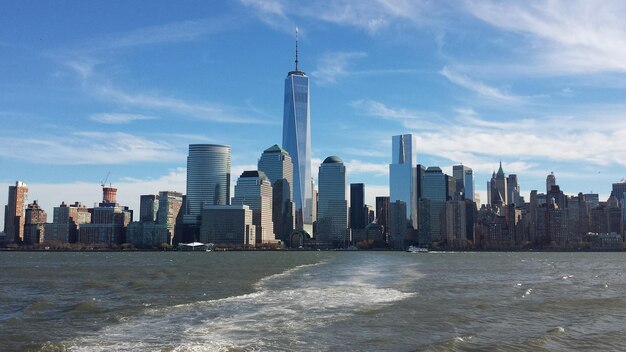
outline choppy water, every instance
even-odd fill
[[[349,252],[97,253],[1,252],[0,257],[0,351],[36,350],[41,351],[249,351],[415,351],[614,350],[626,350],[626,279],[624,275],[626,253],[440,253],[414,254],[399,252]]]

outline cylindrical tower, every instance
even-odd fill
[[[189,222],[200,215],[203,204],[212,205],[228,205],[230,202],[230,183],[231,151],[230,146],[225,145],[203,144],[191,144],[189,147],[189,155],[187,161],[187,184],[185,221]]]

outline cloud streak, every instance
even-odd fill
[[[138,114],[111,113],[101,113],[99,114],[93,114],[89,116],[89,119],[93,121],[105,124],[128,124],[135,121],[150,120],[157,119],[157,117]]]
[[[481,82],[473,80],[466,76],[452,70],[447,67],[443,67],[439,73],[445,77],[451,82],[485,97],[490,98],[509,103],[519,103],[524,102],[526,98],[505,93],[497,88],[489,86]]]

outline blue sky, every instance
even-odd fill
[[[262,150],[281,141],[284,77],[293,67],[295,25],[300,28],[300,68],[310,76],[313,172],[327,155],[338,155],[346,162],[349,182],[365,182],[369,204],[376,195],[388,195],[388,164],[391,158],[391,135],[414,132],[418,141],[418,163],[440,166],[450,174],[452,165],[460,162],[475,169],[477,190],[485,201],[485,184],[501,159],[506,173],[517,173],[524,195],[532,189],[544,189],[546,175],[552,170],[565,193],[594,191],[606,198],[613,183],[626,177],[626,20],[626,3],[619,1],[321,1],[243,0],[239,2],[169,1],[48,2],[34,1],[3,1],[0,5],[0,122],[0,202],[6,203],[7,186],[19,179],[30,186],[30,200],[37,199],[49,212],[62,201],[80,201],[90,206],[100,200],[100,183],[110,171],[109,182],[119,188],[119,202],[138,210],[139,195],[168,190],[185,191],[186,152],[189,143],[220,143],[232,145],[233,186],[242,170],[254,168]]]

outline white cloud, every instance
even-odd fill
[[[622,1],[589,1],[583,0],[561,1],[527,1],[523,2],[503,1],[484,1],[466,0],[466,7],[469,12],[478,18],[495,27],[524,35],[529,39],[528,52],[533,56],[533,61],[525,63],[541,73],[550,75],[559,74],[587,74],[597,72],[626,72],[626,26],[622,14],[626,12],[626,3]]]
[[[466,76],[452,70],[447,67],[443,67],[440,74],[447,78],[449,81],[474,92],[482,96],[498,100],[502,102],[517,103],[524,102],[525,98],[509,94],[506,93],[497,88],[489,86],[481,82],[473,80]]]
[[[389,165],[384,163],[377,163],[365,162],[358,160],[353,159],[344,163],[346,167],[346,172],[349,174],[372,174],[376,176],[383,176],[388,175],[389,171]]]
[[[39,136],[35,138],[17,138],[10,136],[0,136],[0,141],[8,147],[0,148],[0,156],[8,158],[25,160],[32,163],[69,165],[84,164],[128,164],[138,162],[153,162],[176,161],[184,160],[185,156],[184,152],[174,145],[164,141],[164,139],[153,139],[131,134],[119,132],[108,133],[88,131],[70,133],[63,136]]]
[[[147,120],[157,119],[157,117],[138,114],[112,113],[101,113],[97,114],[93,114],[89,116],[90,120],[101,123],[108,124],[126,124],[130,123],[134,121]]]
[[[316,69],[310,74],[321,84],[329,84],[336,83],[337,80],[350,74],[349,66],[352,60],[365,57],[367,53],[359,52],[336,52],[334,53],[327,53],[321,56]]]

